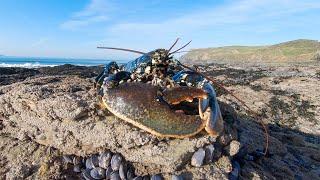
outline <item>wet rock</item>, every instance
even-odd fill
[[[118,171],[123,160],[122,156],[120,154],[116,154],[112,156],[111,162],[111,166],[112,170],[117,171]]]
[[[199,148],[193,155],[191,161],[191,165],[197,167],[199,167],[203,165],[203,163],[205,155],[205,150],[204,152],[203,148]]]
[[[97,168],[93,168],[90,172],[91,177],[93,177],[95,179],[102,179],[106,177],[106,173],[105,169],[98,167]]]
[[[225,147],[225,151],[226,151],[228,155],[232,156],[236,155],[239,151],[240,147],[240,142],[235,140],[234,140],[232,141],[231,141],[229,145]]]

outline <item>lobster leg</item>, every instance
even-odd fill
[[[219,135],[222,132],[223,128],[223,120],[218,102],[216,97],[216,93],[214,89],[210,83],[206,82],[205,84],[204,82],[203,88],[208,94],[208,99],[201,99],[199,102],[199,113],[202,118],[207,120],[207,123],[205,129],[210,135],[215,136]]]
[[[99,91],[100,91],[100,87],[102,86],[104,79],[110,75],[110,74],[114,74],[117,69],[118,71],[119,67],[116,62],[113,61],[105,65],[105,67],[103,71],[99,74],[95,80],[95,88]]]

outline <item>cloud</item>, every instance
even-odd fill
[[[74,30],[83,27],[87,26],[94,23],[104,22],[108,20],[108,14],[109,10],[111,7],[110,3],[106,0],[91,0],[89,4],[82,10],[78,12],[73,13],[72,17],[66,21],[61,24],[60,27],[64,29]]]
[[[49,38],[40,38],[40,39],[31,44],[30,47],[34,48],[35,47],[40,47],[46,44],[49,40]]]
[[[155,32],[165,33],[175,31],[180,31],[184,32],[207,27],[230,25],[242,25],[249,22],[262,22],[268,19],[279,19],[284,16],[314,9],[320,9],[320,2],[314,1],[286,0],[243,0],[241,1],[235,1],[218,7],[208,8],[203,10],[192,12],[187,15],[172,19],[170,19],[157,23],[146,23],[132,22],[116,24],[109,30],[113,32],[134,31],[155,34]]]

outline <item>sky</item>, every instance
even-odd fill
[[[192,39],[192,43],[186,49],[224,46],[233,45],[267,45],[297,39],[309,39],[320,40],[320,0],[314,0],[196,0],[123,0],[119,1],[111,0],[0,0],[0,54],[15,56],[44,57],[85,58],[102,59],[132,59],[139,56],[131,53],[97,49],[96,46],[106,46],[128,48],[146,52],[159,48],[169,48],[177,37],[181,38],[177,48]]]

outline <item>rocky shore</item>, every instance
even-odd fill
[[[212,64],[198,67],[200,70],[224,83],[226,87],[243,100],[251,108],[263,115],[263,120],[268,126],[270,138],[269,150],[267,156],[261,156],[265,143],[264,132],[261,126],[248,112],[244,110],[242,105],[222,90],[218,89],[220,103],[225,122],[225,131],[220,137],[216,138],[209,137],[206,133],[201,133],[195,137],[182,139],[160,138],[151,135],[100,109],[93,86],[93,78],[101,71],[102,67],[86,67],[67,65],[34,69],[12,68],[0,68],[0,179],[75,179],[79,178],[114,179],[244,179],[252,178],[265,179],[316,179],[320,177],[320,108],[320,70],[320,66],[246,67]]]

